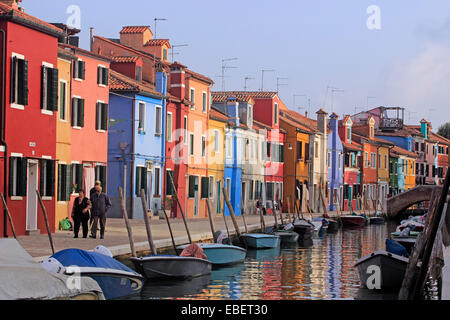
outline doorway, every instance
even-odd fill
[[[38,161],[34,160],[28,160],[27,167],[28,165],[27,178],[27,206],[26,213],[27,211],[26,220],[26,226],[27,231],[37,231],[37,200],[38,202],[36,191],[38,187]]]
[[[221,214],[222,213],[222,209],[221,192],[221,181],[217,181],[217,214]]]
[[[194,215],[197,216],[199,215],[199,178],[200,177],[196,176],[194,178],[195,197],[194,198]]]
[[[151,169],[147,169],[147,195],[146,193],[147,208],[148,210],[152,210],[153,208],[153,172]],[[153,215],[156,215],[157,213],[158,212],[154,212]]]

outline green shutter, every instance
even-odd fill
[[[15,81],[16,79],[15,70],[17,67],[17,59],[16,57],[12,57],[11,62],[11,73],[10,92],[10,102],[13,103],[16,101],[15,92]]]
[[[58,78],[59,72],[58,74],[58,69],[50,69],[51,78],[50,87],[51,95],[49,100],[50,104],[50,110],[54,111],[58,111],[58,84],[59,80]]]
[[[104,80],[103,84],[107,86],[109,85],[109,69],[105,68],[104,68],[104,73],[103,71],[104,76]]]
[[[101,128],[101,123],[99,127],[100,120],[99,117],[100,119],[101,107],[101,103],[97,102],[96,105],[96,113],[95,126],[96,130],[100,130]]]
[[[70,199],[70,195],[72,192],[72,166],[70,165],[66,165],[64,166],[66,170],[66,171],[63,182],[65,183],[65,189],[63,189],[63,201],[69,201]]]
[[[147,168],[142,168],[142,184],[141,188],[145,190],[145,194],[147,194]],[[139,196],[140,194],[140,189],[139,191]],[[156,181],[155,184],[156,186]]]
[[[85,77],[85,63],[84,61],[80,61],[80,79],[83,79],[84,81]]]
[[[41,109],[46,109],[47,106],[48,104],[48,98],[49,96],[47,90],[47,73],[46,71],[47,67],[43,65],[42,67],[41,65]],[[47,98],[47,105],[46,104],[46,103],[45,102]]]
[[[108,104],[103,104],[105,103],[101,104],[101,112],[102,118],[101,120],[102,128],[100,129],[104,130],[108,130]]]
[[[97,72],[97,82],[98,84],[102,84],[102,80],[103,76],[102,67],[99,66]]]
[[[84,127],[84,112],[85,100],[83,99],[79,99],[78,114],[78,126],[80,127]]]
[[[58,172],[57,189],[57,201],[63,201],[62,198],[62,165],[60,164],[58,164]]]
[[[72,127],[76,126],[77,124],[75,122],[74,112],[75,110],[74,111],[76,104],[77,106],[77,98],[72,98],[71,113],[71,123]]]
[[[141,169],[140,167],[136,167],[136,183],[135,187],[136,191],[136,195],[139,196],[139,194],[141,186]]]
[[[100,174],[102,185],[103,192],[107,193],[107,167],[105,166],[100,166]]]
[[[28,61],[24,60],[18,60],[18,72],[19,76],[18,87],[18,99],[17,99],[19,104],[24,106],[28,104]]]

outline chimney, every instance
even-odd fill
[[[324,134],[328,133],[327,132],[327,123],[326,119],[327,115],[327,112],[322,109],[320,109],[320,110],[316,112],[317,116],[317,120],[318,130]]]
[[[167,74],[161,70],[158,70],[156,73],[156,91],[164,95],[168,94],[167,93]]]
[[[308,118],[308,111],[305,111],[305,117]]]
[[[237,100],[237,98],[230,96],[226,101],[227,112],[230,120],[233,121],[236,126],[238,126],[240,125],[239,110],[239,103]]]
[[[338,120],[339,116],[335,113],[334,113],[330,115],[330,119],[329,124],[330,122],[330,127],[333,132],[337,132],[338,128]]]
[[[183,100],[185,97],[186,86],[185,75],[185,69],[186,67],[178,63],[171,64],[170,85],[169,93],[178,98]]]
[[[424,135],[425,139],[428,139],[429,128],[428,127],[428,122],[424,119],[422,119],[420,123],[421,123],[421,134]]]
[[[14,9],[19,10],[19,3],[23,2],[21,1],[23,0],[0,0],[1,3],[11,6]]]
[[[94,29],[92,26],[90,29],[90,51],[93,52],[93,48],[94,36]]]
[[[142,50],[147,42],[152,39],[153,35],[151,31],[149,26],[124,26],[120,32],[120,44],[131,47],[138,50]]]

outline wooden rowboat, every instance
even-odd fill
[[[357,215],[344,215],[346,216],[341,216],[341,220],[343,224],[343,226],[352,227],[361,227],[366,225],[367,224],[367,220],[365,217]]]
[[[241,237],[247,246],[247,247],[255,249],[262,249],[275,248],[279,246],[280,244],[280,237],[276,235],[262,234],[243,234]]]
[[[200,246],[207,258],[214,266],[222,266],[235,264],[242,263],[245,259],[247,251],[243,248],[237,246],[221,244],[209,243],[199,243],[198,245]],[[177,249],[180,252],[184,250],[188,245],[184,245],[182,246],[178,246]]]

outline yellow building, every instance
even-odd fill
[[[71,78],[72,60],[74,57],[62,49],[58,49],[58,74],[59,78],[58,93],[58,110],[56,132],[56,159],[58,159],[58,170],[56,170],[57,202],[56,200],[55,220],[56,228],[58,228],[60,220],[70,217],[70,195],[72,192],[72,186],[68,184],[60,184],[62,175],[70,175],[71,153],[71,101],[70,97],[71,87]],[[72,179],[63,179],[63,181],[72,181]]]
[[[387,196],[389,193],[390,174],[389,173],[389,150],[391,143],[386,140],[386,144],[381,144],[378,148],[378,170],[377,174],[378,178],[378,190],[377,203],[376,205],[378,210],[383,210],[386,208],[386,204]]]
[[[224,182],[225,158],[225,129],[228,121],[228,117],[215,109],[211,108],[209,116],[209,132],[208,134],[209,138],[207,150],[208,150],[208,164],[209,186],[209,197],[213,213],[219,215],[223,213],[224,206],[224,201],[222,193],[222,189]]]
[[[404,164],[405,164],[405,191],[415,187],[416,185],[415,173],[416,163],[416,159],[418,158],[411,156],[406,156],[404,157],[402,156]]]

